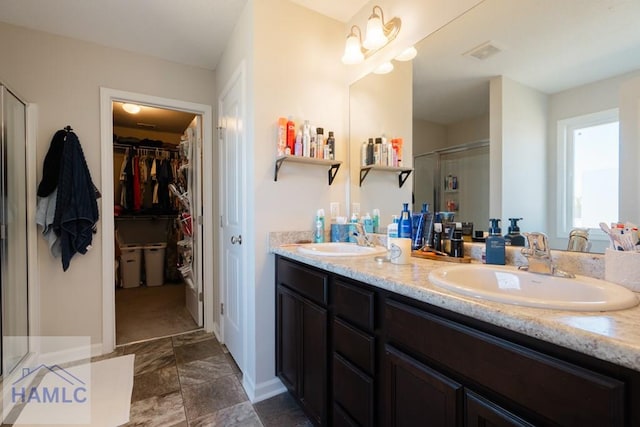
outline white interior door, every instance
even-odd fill
[[[187,281],[185,288],[186,306],[192,317],[198,326],[203,326],[203,228],[202,221],[203,215],[202,170],[202,116],[196,116],[189,127],[190,131],[190,157],[189,162],[191,166],[188,191],[191,209],[193,237],[192,243],[193,247],[193,263],[192,267],[193,281]]]
[[[242,87],[243,72],[236,73],[231,83],[219,99],[220,128],[218,132],[220,151],[221,187],[220,195],[221,217],[221,270],[222,304],[221,317],[223,325],[223,340],[237,363],[243,370],[243,291],[245,264],[243,236],[245,197],[243,151],[243,104]]]

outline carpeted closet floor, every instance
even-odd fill
[[[117,288],[115,296],[116,314],[116,344],[120,345],[148,339],[167,336],[193,330],[198,328],[185,306],[185,284],[166,284],[162,286],[126,288]]]

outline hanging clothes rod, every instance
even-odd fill
[[[177,148],[171,148],[159,147],[131,145],[127,144],[113,143],[113,147],[117,149],[144,150],[150,151],[167,152],[177,152],[180,150]]]

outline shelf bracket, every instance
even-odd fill
[[[399,188],[402,188],[404,184],[408,178],[412,171],[413,170],[404,170],[406,171],[401,171],[398,176]]]
[[[276,181],[277,183],[278,175],[279,171],[283,162],[284,162],[285,158],[281,158],[276,160],[275,165],[274,181]]]
[[[337,174],[339,167],[340,169],[340,165],[339,163],[337,164],[332,164],[328,172],[328,182],[329,186],[332,185],[333,182]]]
[[[371,169],[372,168],[361,168],[360,173],[360,179],[359,186],[361,187],[363,182],[369,173]]]

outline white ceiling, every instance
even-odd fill
[[[348,22],[369,0],[289,0],[294,3],[295,3],[344,23]]]
[[[20,26],[153,56],[180,63],[211,69],[215,69],[226,44],[247,0],[0,0],[0,21]]]
[[[438,123],[447,124],[488,113],[489,99],[489,80],[496,76],[504,76],[545,93],[551,94],[585,84],[640,69],[640,0],[486,0],[478,6],[418,43],[419,56],[414,60],[414,116]],[[462,54],[488,41],[503,49],[500,53],[483,61]]]

